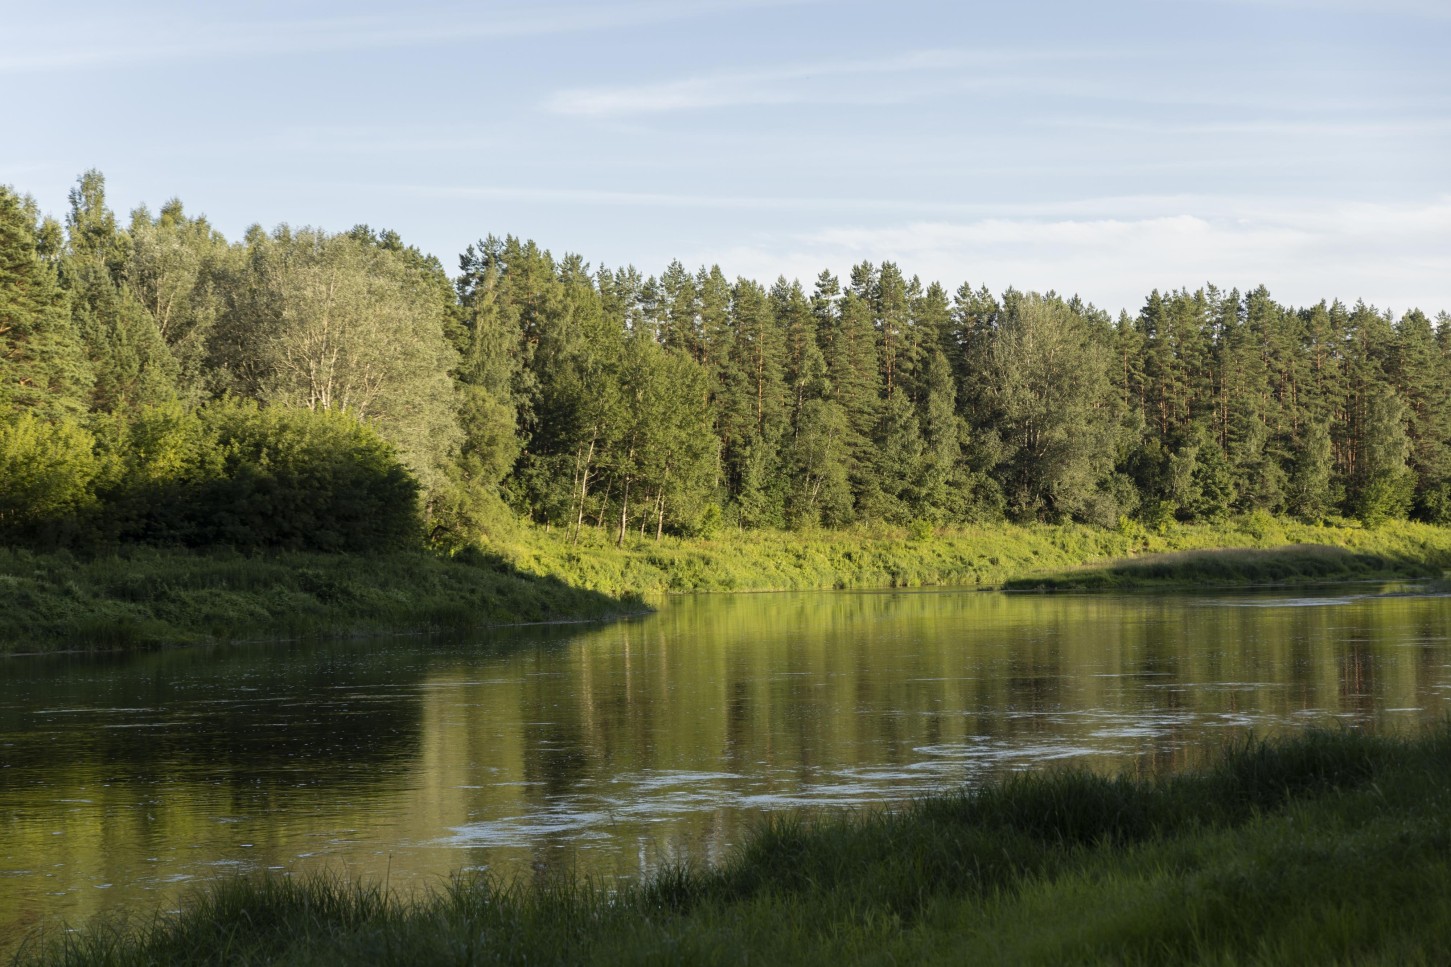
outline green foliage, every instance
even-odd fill
[[[196,546],[220,545],[362,552],[407,546],[418,541],[417,483],[399,462],[391,446],[374,431],[345,412],[319,412],[221,402],[199,412],[203,429],[222,456],[219,476],[184,488],[168,513],[186,543]]]
[[[1000,470],[1012,513],[1021,519],[1082,519],[1110,469],[1115,449],[1105,346],[1095,338],[1091,322],[1060,299],[1010,292],[989,355],[988,399],[1007,450]]]
[[[95,441],[89,433],[69,417],[50,424],[28,412],[0,424],[0,542],[51,546],[75,539],[86,527],[88,517],[95,508],[94,484],[101,465],[94,452]]]
[[[850,456],[849,447],[850,430],[846,413],[840,404],[831,400],[812,399],[804,402],[797,416],[795,437],[791,448],[793,489],[789,499],[789,516],[794,527],[803,528],[819,526],[840,527],[852,520],[853,497],[849,477]]]
[[[1369,526],[1377,526],[1389,520],[1405,518],[1412,507],[1415,487],[1414,477],[1408,468],[1398,471],[1393,470],[1364,474],[1352,506],[1356,517]]]
[[[124,270],[124,286],[132,298],[148,312],[177,365],[177,394],[194,403],[204,397],[215,375],[207,369],[208,344],[221,306],[221,281],[228,276],[231,252],[223,238],[203,217],[188,217],[180,200],[169,200],[154,219],[143,206],[133,211],[128,232],[130,247]]]
[[[192,411],[173,403],[95,419],[95,436],[68,418],[49,424],[26,412],[0,426],[0,540],[17,545],[93,547],[113,542],[352,551],[390,550],[418,542],[417,484],[376,432],[345,414],[258,407],[254,404],[223,401]]]
[[[155,215],[139,207],[124,229],[106,204],[104,177],[92,170],[77,179],[63,231],[11,191],[0,192],[0,410],[32,412],[47,421],[90,412],[105,456],[98,488],[125,489],[106,474],[134,472],[103,415],[160,409],[174,399],[192,409],[229,394],[280,409],[344,411],[379,431],[419,483],[429,539],[442,548],[509,539],[521,518],[580,537],[587,527],[658,537],[696,533],[710,505],[733,527],[801,529],[930,521],[939,527],[1002,520],[1085,523],[1107,528],[1132,515],[1151,529],[1262,512],[1318,521],[1345,514],[1375,525],[1411,514],[1437,523],[1451,517],[1451,316],[1408,311],[1399,319],[1362,303],[1289,309],[1263,289],[1152,292],[1137,315],[1112,320],[1076,297],[962,286],[953,296],[889,263],[855,265],[845,283],[823,271],[811,292],[783,277],[766,286],[674,262],[652,277],[631,266],[594,269],[577,254],[555,256],[527,239],[487,237],[462,254],[458,279],[393,233],[359,226],[345,233],[256,227],[232,245],[173,198]]]
[[[1317,521],[1326,517],[1339,502],[1334,479],[1333,443],[1329,427],[1325,422],[1315,421],[1306,426],[1295,443],[1292,466],[1287,489],[1287,506],[1289,511],[1304,520]]]
[[[70,194],[66,250],[60,264],[62,280],[69,291],[76,329],[86,348],[94,376],[90,407],[103,412],[165,401],[175,392],[179,370],[154,318],[123,283],[132,250],[131,238],[119,229],[105,199],[103,175],[92,169],[81,176]]]
[[[461,441],[455,388],[450,376],[459,358],[445,336],[449,288],[437,265],[363,231],[336,236],[308,229],[293,231],[284,226],[270,235],[254,232],[232,277],[223,281],[224,303],[210,340],[211,363],[230,392],[271,406],[342,412],[371,424],[391,443],[429,496],[446,488],[446,474]]]
[[[1388,389],[1368,400],[1360,442],[1356,486],[1352,504],[1355,515],[1368,525],[1378,525],[1389,519],[1405,517],[1411,508],[1415,491],[1415,477],[1406,462],[1411,450],[1411,442],[1405,428],[1407,410],[1395,393]]]
[[[10,189],[0,185],[0,414],[13,410],[29,410],[47,419],[82,412],[94,378],[70,315],[70,304],[64,291],[59,286],[54,266],[40,255],[33,211]]]

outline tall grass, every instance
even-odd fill
[[[193,896],[180,915],[100,922],[77,933],[33,938],[16,959],[18,964],[396,964],[1107,963],[1444,963],[1451,953],[1451,726],[1414,738],[1375,738],[1352,732],[1319,732],[1277,743],[1247,742],[1227,751],[1216,766],[1196,774],[1109,778],[1078,772],[1021,775],[978,789],[925,800],[903,811],[774,819],[718,868],[676,867],[624,886],[570,879],[526,884],[462,877],[445,889],[403,899],[370,884],[273,878],[232,880]]]

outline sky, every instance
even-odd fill
[[[0,139],[0,181],[35,196],[44,211],[63,217],[68,189],[83,170],[99,168],[117,213],[178,198],[234,240],[251,225],[391,228],[456,272],[459,252],[488,234],[528,237],[556,253],[657,275],[673,258],[769,283],[781,274],[810,285],[824,268],[845,276],[855,263],[893,261],[925,282],[1073,293],[1111,312],[1137,312],[1150,290],[1266,287],[1284,304],[1361,300],[1390,311],[1451,309],[1451,0],[1138,0],[878,3],[799,0],[630,0],[491,2],[96,3],[0,2],[0,83],[8,122]]]

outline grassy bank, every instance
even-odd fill
[[[552,533],[521,527],[486,553],[470,552],[449,560],[421,552],[372,555],[204,553],[141,548],[99,558],[0,549],[0,653],[83,648],[124,648],[203,641],[460,629],[495,624],[602,617],[641,609],[638,596],[676,592],[946,586],[1073,589],[1253,584],[1432,576],[1451,566],[1451,529],[1404,522],[1368,529],[1349,523],[1315,526],[1258,517],[1201,527],[1181,526],[1153,532],[1131,525],[1113,531],[1083,526],[1001,525],[916,531],[888,527],[835,532],[735,532],[712,539],[631,537],[623,548],[589,530],[578,544]]]
[[[1240,745],[1203,774],[1107,778],[1081,773],[1027,774],[980,789],[931,799],[900,812],[773,821],[717,869],[674,869],[623,888],[577,881],[511,886],[474,878],[422,897],[399,898],[376,886],[326,880],[240,879],[192,897],[180,915],[97,924],[80,933],[31,941],[18,963],[97,964],[812,963],[1445,963],[1451,950],[1451,727],[1413,739],[1374,738],[1355,733],[1315,733],[1281,743]]]
[[[546,577],[522,573],[498,558],[474,553],[450,560],[421,552],[366,555],[295,553],[246,556],[238,554],[135,549],[119,555],[84,558],[65,553],[44,554],[0,549],[0,653],[79,649],[112,649],[221,640],[272,639],[308,636],[460,630],[484,625],[603,617],[641,609],[638,601],[622,600]]]
[[[1205,587],[1242,586],[1273,586],[1290,584],[1323,583],[1376,578],[1435,577],[1442,569],[1433,564],[1315,544],[1298,544],[1271,548],[1235,548],[1154,553],[1095,565],[1087,565],[1056,573],[1038,574],[1005,581],[1004,590],[1015,591],[1178,590]]]
[[[1078,571],[1136,556],[1214,549],[1258,549],[1315,544],[1349,553],[1300,548],[1271,558],[1178,561],[1177,581],[1231,584],[1433,575],[1451,566],[1451,529],[1406,521],[1371,529],[1350,522],[1312,526],[1258,515],[1213,526],[1174,526],[1154,533],[1132,524],[1113,531],[1080,525],[999,525],[912,531],[887,527],[834,532],[731,532],[710,540],[633,537],[620,549],[601,534],[587,531],[578,545],[557,535],[527,529],[500,544],[500,552],[522,570],[610,594],[930,586],[955,585],[997,588],[1016,581],[1021,586],[1123,587],[1144,580],[1172,583],[1168,574],[1145,569],[1096,579]]]

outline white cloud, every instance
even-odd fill
[[[1399,312],[1416,306],[1432,313],[1451,307],[1451,196],[1420,206],[1354,204],[1279,206],[1248,202],[1224,202],[1194,213],[1082,217],[988,217],[959,221],[920,221],[888,227],[836,227],[798,235],[765,236],[723,252],[703,253],[699,261],[718,261],[729,273],[769,279],[781,273],[810,282],[824,266],[844,275],[856,262],[890,260],[927,280],[939,280],[953,288],[965,280],[999,290],[1009,286],[1074,294],[1112,311],[1136,311],[1150,289],[1196,288],[1207,282],[1244,289],[1264,283],[1283,302],[1300,305],[1337,297],[1349,303],[1359,299]],[[1147,211],[1157,206],[1151,199],[1127,207]],[[1086,211],[1108,207],[1096,201],[1080,206]]]

